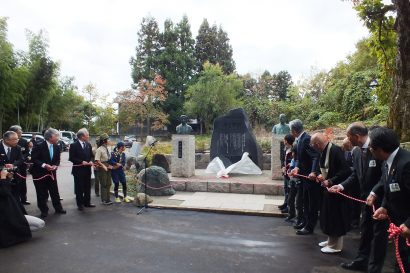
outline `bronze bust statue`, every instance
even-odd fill
[[[180,118],[181,124],[179,124],[176,128],[177,135],[178,134],[190,134],[193,130],[191,126],[187,124],[188,118],[186,115],[181,115]]]
[[[290,133],[290,129],[289,125],[284,122],[286,122],[286,118],[285,114],[280,114],[279,118],[280,122],[281,123],[276,124],[272,129],[272,133],[275,134],[282,135],[286,135]]]

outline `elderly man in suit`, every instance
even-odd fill
[[[2,165],[8,169],[12,169],[15,173],[19,173],[19,169],[24,165],[24,159],[22,154],[21,147],[17,145],[19,139],[17,133],[12,131],[8,131],[3,134],[3,139],[0,145],[0,165]],[[11,182],[11,191],[16,200],[20,203],[20,189],[19,184],[21,181],[18,176],[14,174],[13,178]],[[26,214],[26,212],[23,206],[20,206],[23,212]]]
[[[378,160],[384,160],[382,180],[379,184],[374,187],[372,192],[376,194],[371,194],[368,198],[368,202],[371,206],[374,202],[374,199],[378,200],[381,197],[375,195],[384,191],[384,194],[381,205],[374,213],[373,218],[383,222],[389,217],[392,222],[402,230],[402,236],[410,240],[410,152],[399,147],[399,139],[393,130],[384,127],[380,127],[370,131],[370,151]],[[406,246],[404,238],[399,238],[399,253],[402,260],[405,272],[410,272],[410,246]],[[396,262],[396,272],[401,272]]]
[[[93,157],[91,144],[89,142],[89,134],[86,128],[81,128],[77,133],[77,141],[70,145],[69,154],[69,159],[75,166],[72,167],[72,173],[74,177],[74,184],[76,197],[76,201],[78,210],[83,211],[85,207],[95,207],[95,205],[90,202],[91,198],[90,196],[91,188],[91,167],[93,166],[92,157]]]
[[[30,202],[27,201],[27,187],[26,180],[25,176],[27,175],[27,166],[24,164],[20,166],[18,171],[21,176],[17,178],[19,182],[17,187],[19,195],[19,201],[20,201],[25,205],[30,205]],[[14,125],[9,128],[9,131],[12,131],[17,133],[19,140],[17,144],[21,147],[21,152],[22,150],[23,157],[26,157],[29,149],[27,140],[21,137],[23,132],[21,126],[17,125]]]
[[[296,167],[291,171],[290,176],[294,176],[298,174],[309,177],[307,178],[301,178],[303,191],[303,209],[304,221],[296,224],[294,227],[297,229],[296,235],[305,235],[312,234],[317,223],[320,204],[320,198],[322,190],[320,184],[316,183],[316,178],[319,173],[319,164],[318,166],[319,153],[313,149],[310,145],[311,136],[304,131],[303,124],[299,119],[291,121],[289,125],[290,127],[291,133],[296,139]]]
[[[382,172],[382,160],[377,159],[370,153],[369,146],[370,140],[367,127],[362,122],[355,122],[348,126],[346,133],[350,141],[355,147],[352,151],[353,165],[353,170],[350,176],[344,181],[338,185],[335,185],[329,189],[335,192],[344,191],[351,192],[358,183],[360,187],[360,198],[365,199],[370,193],[373,187],[378,183],[381,178]],[[344,269],[353,270],[366,270],[371,273],[382,272],[382,270],[386,254],[387,244],[387,235],[388,223],[385,221],[375,221],[372,218],[373,212],[371,207],[362,205],[361,215],[360,232],[361,236],[359,246],[358,253],[356,257],[353,261],[340,264]],[[381,200],[375,205],[380,207]],[[384,194],[381,191],[380,195]]]
[[[59,135],[60,135],[59,131],[53,128],[50,128],[45,131],[44,135],[45,141],[33,148],[32,155],[33,167],[32,172],[33,178],[38,180],[34,180],[34,184],[37,192],[37,205],[41,212],[40,218],[44,218],[48,216],[48,211],[47,200],[50,195],[54,209],[57,214],[66,214],[66,212],[61,205],[57,182],[56,170],[60,164],[60,149],[58,145]]]

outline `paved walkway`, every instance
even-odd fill
[[[253,215],[282,216],[282,215],[276,206],[283,204],[283,196],[258,195],[250,194],[217,193],[208,192],[177,192],[174,196],[153,197],[154,202],[150,204],[151,207],[179,209],[196,210],[212,211],[230,213],[228,212]]]

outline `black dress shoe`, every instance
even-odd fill
[[[289,222],[293,222],[295,217],[295,215],[290,215],[284,219],[286,220],[284,221]]]
[[[285,209],[287,206],[287,204],[281,204],[283,205],[279,205],[278,208],[281,210]]]
[[[80,205],[82,206],[78,206],[78,210],[81,211],[85,210],[84,209],[84,206]]]
[[[281,210],[281,213],[288,213],[289,212],[288,208],[285,208]]]
[[[83,206],[86,207],[91,208],[96,207],[96,205],[91,203]]]
[[[306,225],[302,222],[297,222],[294,226],[293,224],[294,229],[301,229]]]
[[[62,210],[58,210],[54,213],[59,214],[66,214],[67,213],[66,210],[60,209]]]
[[[313,233],[314,232],[308,229],[304,228],[300,230],[297,230],[296,233],[298,235],[308,235]]]
[[[341,263],[341,267],[347,270],[354,270],[363,271],[367,270],[367,263],[364,261],[354,261],[346,263]]]
[[[22,201],[22,204],[25,205],[30,205],[31,203],[30,202],[26,200],[27,201]]]
[[[45,219],[48,215],[48,212],[41,212],[40,217],[41,219]]]

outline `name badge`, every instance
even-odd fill
[[[369,167],[376,167],[376,161],[374,160],[370,160],[369,163]]]
[[[400,187],[398,183],[391,183],[393,184],[389,184],[390,190],[390,192],[398,192],[400,191]]]

